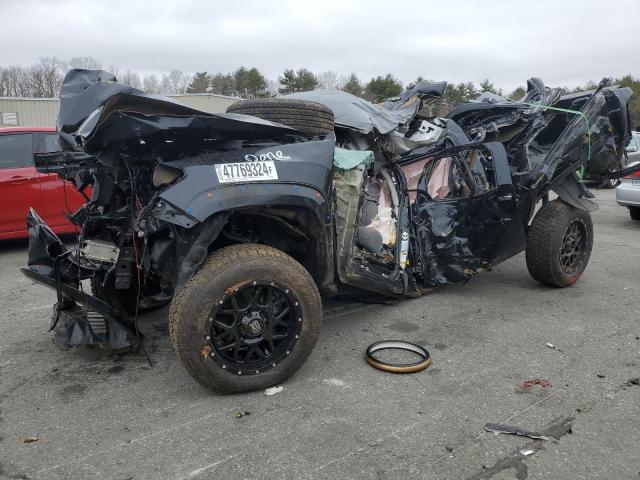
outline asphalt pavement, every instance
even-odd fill
[[[46,331],[56,294],[22,276],[17,269],[26,262],[26,242],[3,242],[0,250],[0,478],[29,479],[465,479],[640,479],[640,387],[632,380],[640,376],[640,302],[638,298],[640,258],[640,222],[630,220],[627,210],[616,206],[613,190],[596,191],[601,209],[594,214],[595,243],[591,261],[580,282],[567,289],[553,289],[538,284],[529,276],[522,254],[460,286],[442,288],[422,298],[382,305],[350,301],[328,301],[322,335],[309,359],[278,395],[267,396],[261,391],[238,395],[219,396],[195,384],[176,360],[169,344],[166,309],[143,316],[140,322],[151,366],[143,352],[119,356],[100,349],[77,348],[63,351],[55,347]],[[363,352],[371,342],[392,338],[420,342],[432,353],[433,365],[420,374],[396,375],[375,370],[364,362]],[[511,424],[547,435],[547,441],[484,432],[486,422]],[[520,389],[521,381],[543,379],[551,385]]]

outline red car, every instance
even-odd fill
[[[26,217],[30,207],[34,207],[56,233],[75,233],[75,227],[64,215],[75,210],[85,203],[85,198],[70,182],[62,180],[57,174],[38,173],[34,166],[34,153],[45,153],[59,150],[55,128],[31,127],[17,127],[15,128],[0,128],[0,224],[0,239],[28,237]]]

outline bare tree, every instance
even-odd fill
[[[138,74],[129,70],[127,70],[119,79],[120,82],[128,85],[133,88],[140,89],[142,88],[142,83]]]
[[[117,80],[119,77],[119,69],[118,65],[114,64],[107,66],[107,70],[108,72],[113,74],[116,78]]]
[[[0,97],[4,97],[9,96],[7,87],[8,85],[8,73],[6,68],[2,67],[0,67]]]
[[[77,69],[100,70],[103,68],[102,62],[98,60],[91,56],[76,56],[78,57],[73,57],[66,61],[65,64],[66,69]]]
[[[24,68],[17,66],[10,66],[1,69],[0,76],[0,92],[2,92],[2,96],[15,97],[24,97],[33,96],[31,91],[28,72]]]
[[[278,94],[279,83],[275,81],[268,79],[267,82],[267,92],[268,90],[270,96],[273,97],[277,96]]]
[[[161,89],[160,81],[158,79],[154,74],[149,74],[151,75],[146,75],[143,79],[142,83],[143,87],[142,89],[146,92],[155,94],[160,93]]]
[[[169,95],[184,94],[189,84],[191,77],[180,70],[175,69],[170,71],[168,75],[164,75],[161,82],[161,89],[162,93]]]
[[[327,71],[316,75],[318,82],[320,87],[324,89],[342,89],[342,88],[346,82],[345,76],[340,76],[335,72],[331,71]]]
[[[61,71],[62,63],[56,57],[40,57],[38,63],[29,68],[27,78],[30,92],[30,96],[41,98],[50,98],[58,95],[62,79]]]

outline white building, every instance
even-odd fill
[[[0,127],[26,126],[37,127],[55,127],[59,106],[59,98],[34,98],[0,97]],[[209,113],[224,113],[227,107],[240,99],[221,95],[200,93],[194,94],[171,95],[170,97],[190,107]]]

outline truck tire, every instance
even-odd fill
[[[580,278],[588,263],[593,245],[593,227],[590,214],[569,205],[558,199],[547,203],[542,207],[533,220],[527,235],[526,261],[529,272],[534,279],[546,285],[557,287],[566,287],[572,285]]]
[[[636,220],[640,220],[640,207],[629,207],[629,212],[631,219]]]
[[[281,383],[299,369],[309,355],[317,340],[322,320],[322,303],[318,289],[308,271],[290,256],[274,248],[256,244],[243,244],[226,247],[213,253],[189,282],[173,299],[170,308],[170,335],[173,348],[188,373],[202,385],[217,392],[230,393],[262,389]]]
[[[292,99],[282,99],[262,99],[238,101],[227,108],[227,112],[254,116],[266,120],[282,124],[296,129],[311,137],[322,136],[332,133],[334,129],[334,114],[328,107],[316,102]]]

